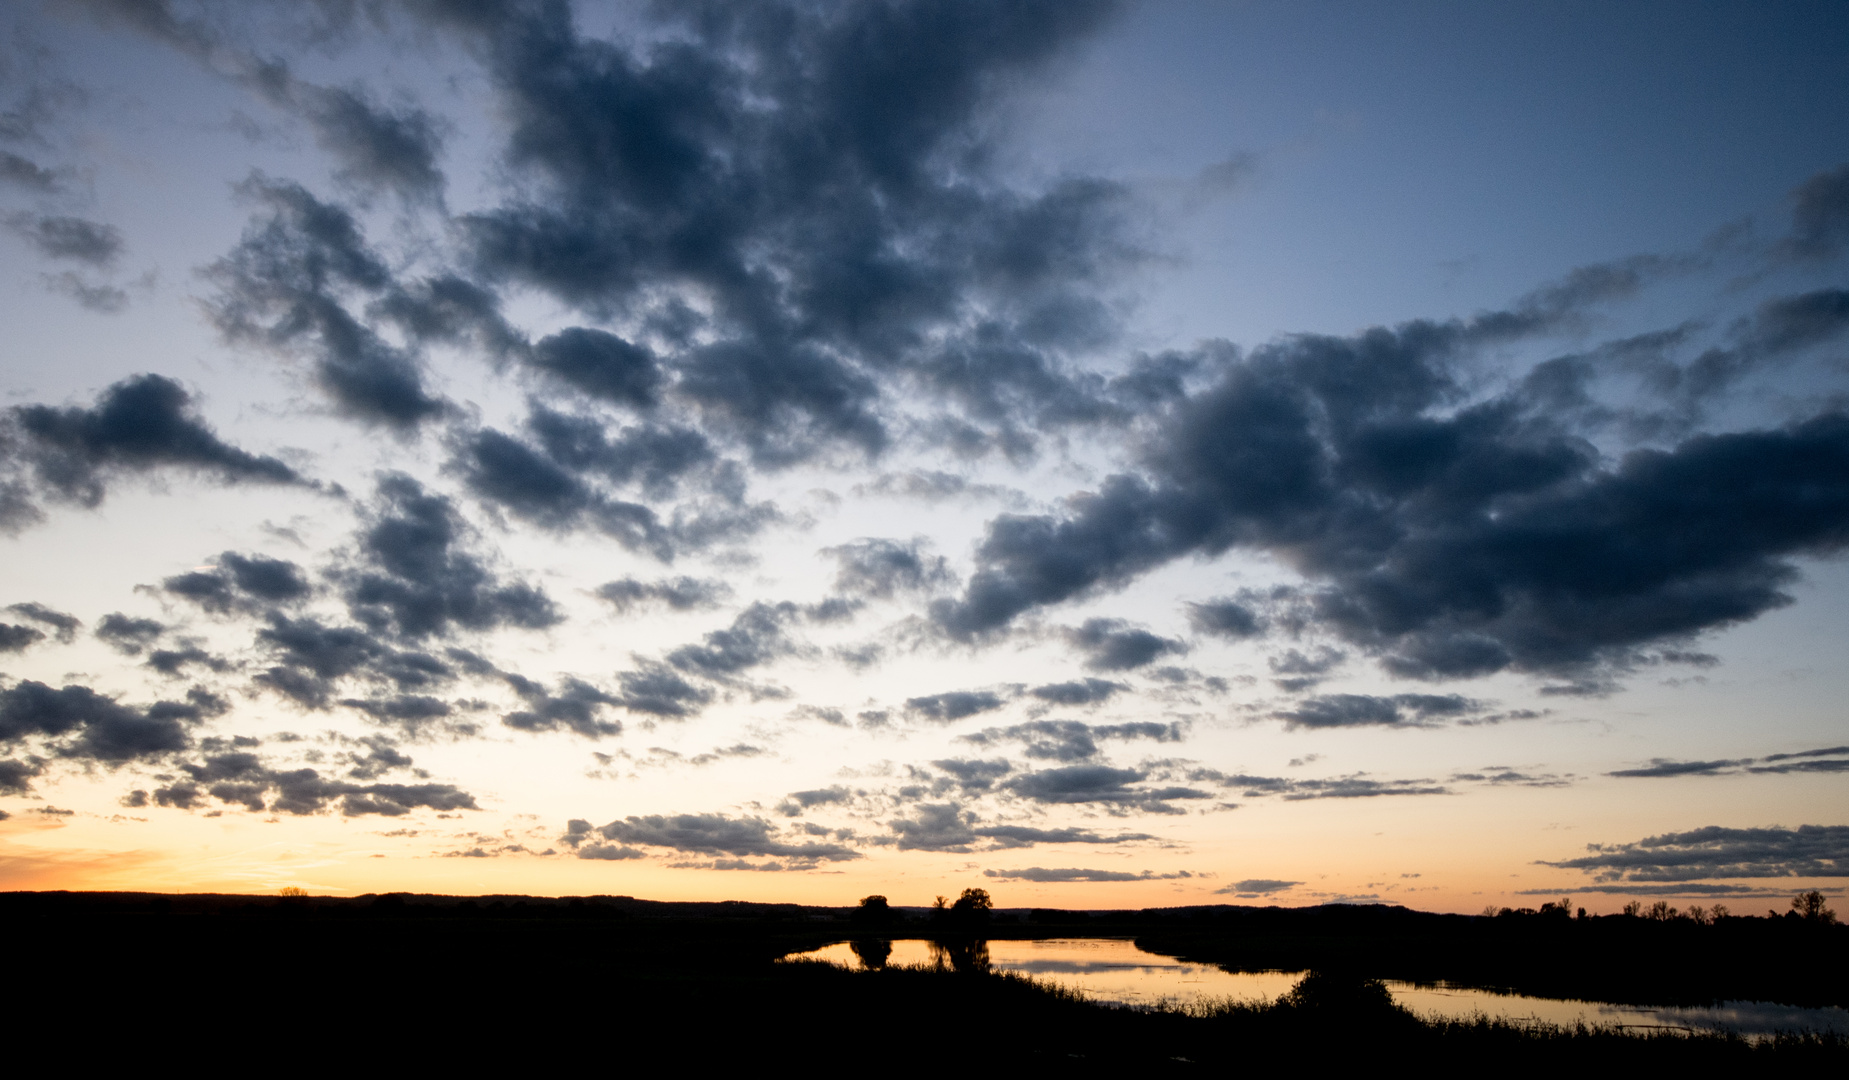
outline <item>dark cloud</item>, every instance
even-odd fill
[[[341,572],[347,605],[355,618],[378,632],[389,630],[411,640],[450,633],[457,629],[482,631],[505,627],[544,629],[562,620],[550,598],[528,583],[503,583],[478,556],[466,549],[469,531],[449,498],[430,492],[409,476],[388,473],[379,479],[377,499],[359,539],[360,563]]]
[[[581,859],[608,861],[623,861],[647,858],[647,853],[641,849],[611,844],[589,843],[577,848],[577,857]]]
[[[556,693],[533,681],[517,675],[509,674],[503,677],[524,702],[526,708],[504,715],[502,719],[507,726],[526,731],[548,731],[563,728],[585,737],[596,738],[620,734],[623,726],[616,721],[600,719],[599,713],[604,706],[623,705],[623,700],[576,678],[563,678]]]
[[[1182,786],[1139,786],[1151,776],[1146,770],[1120,769],[1088,763],[1018,775],[1000,785],[1012,793],[1037,802],[1053,804],[1102,804],[1119,808],[1161,813],[1183,813],[1173,802],[1212,798],[1209,792]]]
[[[839,566],[834,585],[836,592],[850,597],[886,599],[898,593],[921,593],[954,583],[954,577],[945,559],[925,553],[929,542],[921,537],[902,542],[889,539],[869,538],[821,550],[822,554],[833,558]]]
[[[61,612],[36,602],[23,602],[10,605],[6,610],[12,613],[51,628],[55,637],[59,642],[68,644],[75,640],[76,631],[83,625],[81,620],[70,614]]]
[[[896,837],[899,850],[966,852],[979,839],[971,827],[975,816],[966,812],[957,803],[922,804],[915,807],[911,816],[893,819],[887,823]]]
[[[6,151],[0,151],[0,182],[30,191],[41,193],[50,193],[60,187],[57,174],[20,155]]]
[[[1667,759],[1652,759],[1651,765],[1644,767],[1613,771],[1606,775],[1618,777],[1667,777],[1689,775],[1708,775],[1725,771],[1736,771],[1739,766],[1747,763],[1743,760],[1675,761]]]
[[[793,817],[799,816],[811,807],[845,802],[852,798],[852,792],[839,784],[828,788],[793,792],[786,796],[777,806],[778,811],[786,816]]]
[[[95,636],[125,655],[138,655],[160,637],[167,627],[154,619],[131,617],[119,612],[105,615],[98,623],[94,631]]]
[[[424,8],[427,17],[469,38],[485,58],[511,135],[506,158],[521,195],[500,206],[460,218],[478,271],[487,281],[531,285],[574,307],[644,329],[675,378],[674,393],[737,432],[761,460],[790,460],[827,441],[876,450],[888,442],[878,376],[897,367],[989,425],[1004,428],[1017,408],[1051,419],[1097,414],[1098,394],[1064,369],[1063,352],[1106,336],[1112,320],[1087,287],[1126,259],[1117,224],[1120,188],[1078,177],[1035,191],[1014,190],[988,174],[981,152],[985,100],[1009,77],[1038,67],[1100,21],[1107,4],[890,4],[822,9],[785,4],[655,8],[669,39],[638,48],[580,36],[566,7]]]
[[[190,744],[186,723],[198,720],[204,712],[197,704],[160,702],[144,710],[129,707],[80,684],[54,688],[38,681],[24,680],[0,692],[0,742],[15,742],[34,735],[59,740],[51,746],[61,756],[116,764],[140,758],[153,758],[184,749]]]
[[[780,839],[777,828],[769,821],[753,817],[730,818],[722,814],[684,814],[631,817],[609,823],[595,831],[607,840],[650,847],[663,847],[686,853],[746,857],[775,856],[804,862],[853,860],[861,857],[860,853],[838,844],[792,843]]]
[[[125,289],[109,284],[90,281],[73,271],[65,271],[54,274],[41,275],[41,280],[50,291],[64,295],[75,301],[83,308],[101,314],[116,314],[126,309],[129,302],[129,294]]]
[[[20,652],[46,637],[43,632],[30,627],[0,623],[0,652]]]
[[[713,699],[713,692],[689,682],[671,668],[661,663],[644,661],[635,669],[617,674],[620,690],[619,701],[624,708],[632,712],[667,718],[683,718],[695,715]]]
[[[996,849],[1031,847],[1037,844],[1113,844],[1157,840],[1154,835],[1139,833],[1103,834],[1080,828],[1042,829],[1023,826],[986,826],[973,829],[975,835],[992,840]]]
[[[1278,796],[1287,801],[1302,801],[1333,798],[1340,799],[1410,795],[1449,795],[1450,789],[1426,779],[1375,780],[1363,772],[1334,778],[1298,779],[1241,774],[1226,775],[1209,770],[1193,770],[1190,779],[1215,782],[1224,787],[1238,789],[1247,798]]]
[[[1269,658],[1268,665],[1276,677],[1274,683],[1287,692],[1300,692],[1318,685],[1347,658],[1346,652],[1324,646],[1318,649],[1312,655],[1293,648],[1280,655]]]
[[[1439,721],[1472,715],[1482,711],[1483,703],[1458,695],[1401,694],[1389,697],[1351,694],[1335,694],[1306,699],[1294,708],[1277,712],[1272,715],[1285,720],[1288,728],[1322,728],[1368,726],[1425,726]]]
[[[1079,706],[1103,703],[1116,694],[1131,689],[1126,684],[1089,677],[1081,681],[1072,681],[1043,685],[1029,690],[1031,695],[1050,704],[1068,706]]]
[[[1006,703],[1006,699],[993,691],[952,691],[943,693],[910,698],[905,703],[906,711],[912,715],[940,723],[947,723],[999,708]]]
[[[975,793],[991,790],[997,780],[1009,774],[1013,767],[1008,761],[1001,759],[986,760],[974,759],[943,759],[931,762],[935,767],[951,775],[965,792]]]
[[[583,327],[572,327],[542,339],[534,344],[529,362],[532,367],[591,397],[645,411],[653,408],[658,402],[663,376],[652,354],[645,348],[605,331]]]
[[[340,177],[362,188],[392,190],[410,198],[430,198],[441,194],[445,182],[437,163],[442,143],[441,124],[426,111],[415,107],[393,109],[378,105],[361,87],[323,88],[294,83],[294,95],[315,130],[317,142],[341,162]]]
[[[1183,554],[1216,555],[1235,547],[1270,552],[1312,581],[1297,605],[1311,620],[1376,655],[1394,675],[1434,679],[1478,675],[1504,669],[1567,674],[1635,662],[1639,648],[1741,621],[1788,602],[1793,556],[1838,552],[1849,536],[1849,417],[1830,412],[1784,428],[1691,437],[1667,450],[1639,449],[1608,465],[1591,446],[1518,389],[1470,404],[1453,371],[1461,355],[1544,318],[1515,312],[1463,322],[1412,323],[1344,338],[1301,336],[1261,348],[1224,370],[1217,383],[1172,409],[1143,453],[1146,475],[1115,475],[1057,515],[1000,517],[991,522],[964,595],[932,606],[935,622],[956,638],[994,633],[1028,610],[1117,587]]]
[[[1186,871],[1158,874],[1146,870],[1139,873],[1119,871],[1073,868],[1060,868],[1054,869],[1035,867],[1013,870],[985,870],[983,876],[1003,880],[1019,880],[1042,883],[1097,882],[1115,882],[1190,879],[1196,876]]]
[[[1650,765],[1608,772],[1608,776],[1624,778],[1668,778],[1672,777],[1756,774],[1784,774],[1805,772],[1828,773],[1849,772],[1849,745],[1808,751],[1774,754],[1761,758],[1723,759],[1700,761],[1684,761],[1661,758],[1651,759]]]
[[[1785,243],[1786,253],[1797,258],[1811,260],[1830,258],[1849,246],[1849,163],[1811,177],[1793,191],[1791,198],[1791,232]]]
[[[992,728],[962,737],[965,741],[986,745],[1004,741],[1021,742],[1028,757],[1061,761],[1082,761],[1099,754],[1098,740],[1150,739],[1160,742],[1179,742],[1182,738],[1181,726],[1175,723],[1135,722],[1111,725],[1089,725],[1079,721],[1059,720],[1036,720],[1004,728]]]
[[[45,216],[15,213],[7,215],[5,221],[9,228],[27,240],[45,257],[81,262],[100,267],[113,263],[120,254],[123,246],[120,230],[112,226],[79,218],[62,216]]]
[[[797,606],[789,602],[775,603],[757,602],[741,611],[728,628],[705,634],[700,645],[685,645],[670,651],[666,657],[667,663],[679,670],[719,680],[730,678],[750,669],[783,657],[804,652],[807,648],[788,633],[787,626],[800,615]]]
[[[1566,869],[1578,869],[1595,876],[1597,882],[1683,882],[1714,878],[1849,877],[1849,826],[1804,825],[1797,828],[1728,828],[1712,826],[1681,833],[1669,833],[1626,844],[1588,844],[1588,856],[1540,864]]]
[[[1124,620],[1107,618],[1092,618],[1077,628],[1066,630],[1067,639],[1086,654],[1085,667],[1102,671],[1123,671],[1145,666],[1165,655],[1186,653],[1186,643],[1160,637],[1148,631],[1131,627]]]
[[[344,681],[356,680],[374,687],[386,687],[406,695],[447,685],[456,677],[452,667],[433,655],[419,651],[397,649],[368,630],[358,627],[329,625],[311,616],[293,618],[274,610],[266,614],[267,625],[257,631],[257,645],[270,653],[277,663],[257,676],[258,682],[309,708],[326,708]],[[390,710],[384,705],[363,703],[355,706],[382,718]],[[413,711],[428,711],[428,707],[408,703]]]
[[[347,294],[388,294],[394,282],[384,262],[368,247],[352,214],[345,208],[318,200],[299,185],[256,176],[242,184],[243,193],[268,211],[251,224],[236,248],[207,269],[219,292],[208,308],[220,331],[234,344],[251,343],[310,356],[315,380],[342,414],[405,432],[446,412],[448,406],[425,386],[424,374],[415,356],[390,344],[342,303]]]
[[[192,398],[176,381],[146,373],[108,386],[93,407],[16,406],[9,411],[8,425],[16,431],[18,453],[41,485],[57,498],[92,507],[102,502],[107,481],[113,474],[171,467],[207,474],[225,483],[304,484],[298,473],[276,458],[251,454],[221,441],[197,415]]]
[[[626,547],[668,562],[679,554],[746,537],[779,516],[774,506],[745,501],[746,482],[737,464],[719,459],[704,436],[688,428],[645,424],[624,429],[613,438],[600,420],[555,412],[536,405],[528,420],[529,441],[486,428],[459,440],[452,465],[477,497],[520,518],[553,530],[595,529]],[[634,487],[643,497],[662,499],[677,496],[683,486],[697,486],[705,498],[684,502],[669,514],[615,493],[611,487]]]
[[[311,595],[313,589],[299,566],[292,562],[259,555],[244,556],[229,550],[217,556],[215,566],[208,570],[197,570],[162,580],[162,589],[197,604],[206,610],[221,614],[301,601]]]
[[[682,577],[645,582],[631,576],[606,583],[595,590],[597,596],[613,605],[618,612],[627,614],[651,602],[658,602],[675,611],[705,610],[716,607],[732,595],[732,589],[723,580]]]
[[[1222,598],[1187,605],[1191,625],[1198,632],[1234,639],[1250,638],[1262,634],[1266,628],[1263,619],[1252,607],[1233,599]]]
[[[1255,898],[1286,890],[1303,882],[1275,879],[1246,879],[1215,890],[1216,895],[1235,895],[1245,898]]]
[[[188,777],[152,792],[158,805],[190,810],[202,806],[207,795],[225,804],[237,804],[254,813],[268,811],[304,816],[336,809],[343,816],[401,816],[419,808],[445,812],[480,809],[471,795],[450,784],[357,783],[325,777],[313,768],[276,769],[246,750],[208,756],[201,761],[180,765]],[[390,750],[389,744],[374,744],[372,755],[358,760],[352,775],[368,779],[394,768],[409,767],[410,759]]]
[[[29,781],[43,772],[43,764],[35,760],[0,759],[0,794],[11,795],[26,795],[31,789]]]

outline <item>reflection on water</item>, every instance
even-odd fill
[[[1304,972],[1229,972],[1212,965],[1192,963],[1142,951],[1129,939],[1070,939],[937,942],[907,938],[903,940],[842,942],[791,958],[823,960],[856,969],[877,970],[890,966],[921,967],[962,972],[1008,971],[1054,981],[1102,1003],[1134,1006],[1181,1005],[1222,999],[1274,999],[1292,988]],[[1804,1008],[1757,1002],[1729,1002],[1707,1008],[1651,1007],[1539,998],[1478,990],[1388,981],[1387,985],[1397,1003],[1422,1015],[1463,1019],[1479,1014],[1516,1021],[1538,1021],[1569,1026],[1576,1023],[1675,1028],[1726,1028],[1750,1037],[1781,1031],[1811,1030],[1849,1034],[1849,1011],[1839,1008]]]

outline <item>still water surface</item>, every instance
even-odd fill
[[[987,967],[1057,982],[1102,1003],[1133,1006],[1178,1005],[1225,999],[1272,999],[1290,990],[1304,972],[1229,972],[1210,964],[1191,963],[1141,950],[1130,939],[993,940],[986,942]],[[1424,1016],[1464,1019],[1479,1014],[1516,1021],[1679,1028],[1725,1028],[1750,1037],[1785,1031],[1823,1031],[1849,1035],[1849,1012],[1841,1008],[1801,1008],[1768,1003],[1731,1001],[1705,1008],[1635,1006],[1540,998],[1481,990],[1388,981],[1387,985],[1397,1003]],[[980,960],[985,943],[977,942],[960,955],[928,940],[907,939],[888,942],[841,942],[789,958],[822,960],[857,969],[896,966],[953,967]],[[882,958],[882,944],[891,948]]]

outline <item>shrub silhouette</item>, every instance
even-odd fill
[[[1791,904],[1791,911],[1804,921],[1820,925],[1832,925],[1838,921],[1836,913],[1825,905],[1826,899],[1820,891],[1812,890],[1793,897]]]

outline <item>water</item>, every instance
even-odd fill
[[[1304,972],[1230,972],[1213,965],[1188,962],[1143,951],[1130,940],[1088,938],[973,942],[959,950],[924,940],[841,942],[789,958],[822,960],[858,970],[882,966],[960,967],[985,961],[989,969],[1028,975],[1063,985],[1101,1003],[1142,1007],[1228,999],[1274,999],[1292,988]],[[1461,1019],[1481,1015],[1513,1021],[1683,1029],[1726,1029],[1750,1038],[1785,1031],[1819,1031],[1849,1035],[1849,1012],[1841,1008],[1801,1008],[1770,1003],[1733,1001],[1710,1007],[1655,1007],[1541,998],[1456,987],[1387,981],[1396,1003],[1426,1017]],[[891,949],[883,958],[878,954],[882,943]]]

